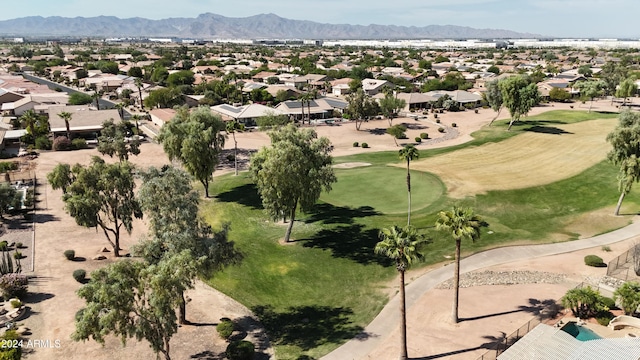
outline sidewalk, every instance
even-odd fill
[[[560,243],[537,245],[515,246],[494,249],[469,256],[461,261],[461,273],[472,271],[492,266],[525,260],[572,252],[589,248],[607,245],[632,238],[640,235],[640,221],[636,218],[631,225],[609,233],[590,238]],[[399,304],[399,297],[395,296],[363,331],[363,335],[349,341],[321,359],[330,360],[361,359],[366,358],[368,354],[382,344],[398,326],[399,320],[398,312]],[[427,273],[406,286],[406,300],[407,312],[430,290],[440,283],[453,277],[453,266],[444,266]]]

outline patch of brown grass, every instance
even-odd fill
[[[413,162],[412,169],[436,173],[446,185],[450,196],[457,198],[483,193],[492,190],[507,190],[537,186],[551,183],[574,176],[603,160],[610,147],[605,138],[616,124],[610,120],[595,120],[573,124],[554,126],[564,133],[558,134],[535,132],[528,132],[497,143],[489,143],[476,147],[467,148],[438,156]]]

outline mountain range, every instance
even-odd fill
[[[206,13],[193,18],[172,18],[153,20],[138,17],[121,19],[113,16],[83,17],[46,17],[36,16],[0,21],[0,36],[28,36],[116,37],[170,37],[204,39],[425,39],[465,39],[536,38],[542,35],[517,32],[499,29],[477,29],[469,27],[446,25],[430,25],[422,27],[411,26],[330,24],[288,19],[272,14],[263,14],[241,18],[233,18],[211,13]]]

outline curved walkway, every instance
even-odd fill
[[[513,246],[493,249],[472,255],[461,261],[461,273],[521,260],[537,258],[572,252],[589,248],[611,244],[621,241],[630,239],[640,234],[640,222],[636,217],[632,224],[618,230],[590,238],[559,243],[536,245]],[[326,360],[362,359],[366,357],[369,352],[383,342],[398,325],[398,317],[399,297],[395,295],[372,322],[364,329],[363,333],[356,337],[322,358]],[[420,297],[440,283],[453,277],[453,266],[444,266],[427,273],[406,286],[406,305],[408,309],[418,301]]]

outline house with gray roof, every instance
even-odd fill
[[[257,120],[258,118],[270,115],[284,115],[286,114],[276,108],[272,108],[261,104],[251,104],[240,106],[236,106],[225,104],[216,105],[211,107],[212,112],[221,116],[224,121],[229,121],[234,120],[248,127],[253,127],[257,125]]]

